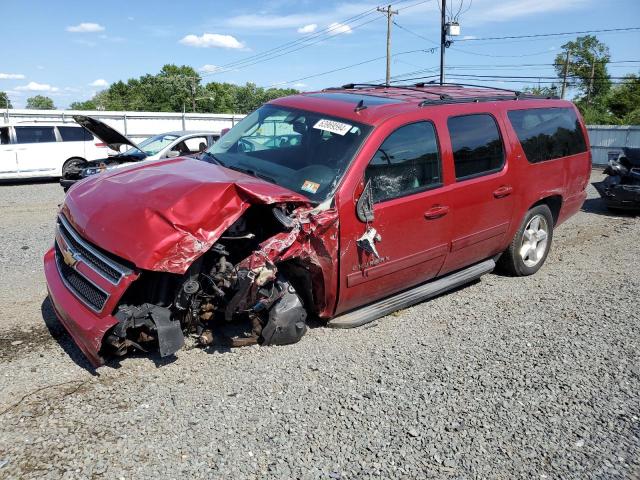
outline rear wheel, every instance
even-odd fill
[[[550,250],[553,234],[553,217],[547,205],[538,205],[528,211],[522,223],[510,245],[501,257],[498,264],[506,273],[516,276],[525,276],[534,274],[542,267]]]
[[[85,159],[78,157],[68,159],[63,165],[62,170],[62,177],[66,177],[70,170],[74,170],[78,168],[82,168],[87,163]]]

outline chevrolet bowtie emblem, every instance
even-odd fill
[[[64,249],[66,250],[62,250],[62,255],[64,263],[70,267],[74,267],[78,262],[78,260],[74,255],[69,249]]]

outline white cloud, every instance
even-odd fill
[[[221,67],[214,65],[210,64],[206,64],[198,68],[199,73],[200,72],[207,73],[212,73],[217,72],[221,70]]]
[[[65,31],[76,33],[85,33],[100,32],[105,30],[106,28],[96,23],[92,23],[88,22],[89,23],[81,23],[77,25],[73,26],[68,26]]]
[[[110,83],[103,79],[96,79],[96,80],[89,84],[89,86],[103,88],[107,87],[109,84]]]
[[[239,41],[234,37],[230,35],[225,35],[210,33],[204,33],[203,35],[199,36],[192,34],[186,36],[180,40],[181,44],[194,47],[205,48],[213,48],[211,47],[219,48],[240,49],[244,48],[244,44]]]
[[[25,77],[25,75],[21,74],[1,73],[0,74],[0,79],[24,79]]]
[[[352,30],[350,26],[349,25],[336,22],[332,22],[327,28],[328,28],[328,33],[332,35],[347,34],[351,34]]]
[[[31,81],[27,85],[21,86],[16,87],[16,90],[23,91],[49,92],[57,92],[59,89],[48,84],[42,84]]]
[[[316,30],[318,25],[314,23],[310,24],[308,24],[301,27],[297,29],[297,32],[303,34],[312,33]]]
[[[472,35],[466,35],[464,36],[463,36],[461,40],[471,40],[477,38],[476,36]]]
[[[295,88],[303,88],[307,87],[307,84],[300,82],[296,83],[294,83],[293,86]]]

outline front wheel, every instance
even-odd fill
[[[511,243],[498,262],[498,266],[509,274],[516,276],[527,276],[536,273],[543,265],[549,252],[553,235],[553,219],[550,209],[545,205],[538,205],[527,212],[521,225]]]
[[[69,173],[74,172],[85,167],[87,162],[83,158],[75,157],[69,159],[63,164],[62,171],[62,177],[65,178],[67,177]]]

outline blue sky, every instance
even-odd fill
[[[385,47],[386,19],[382,14],[370,10],[380,4],[365,2],[291,0],[245,1],[127,1],[93,2],[81,1],[1,0],[3,45],[0,55],[0,90],[7,91],[15,109],[23,107],[27,97],[38,94],[51,96],[58,107],[67,107],[72,101],[85,99],[114,81],[156,72],[166,63],[186,64],[200,70],[206,81],[253,82],[261,86],[292,86],[306,91],[354,81],[384,81]],[[459,20],[463,32],[458,39],[590,30],[640,26],[640,2],[636,0],[472,0],[465,0]],[[560,46],[575,36],[503,41],[458,40],[446,53],[451,75],[494,75],[553,76],[552,63]],[[439,0],[397,0],[392,7],[401,11],[394,18],[392,75],[404,75],[408,78],[436,74],[439,60],[438,51],[429,51],[439,40]],[[613,77],[640,71],[640,31],[619,33],[597,34],[610,48],[613,62],[609,69]],[[286,43],[300,40],[287,50],[276,50],[271,60],[253,63],[266,57],[253,57]],[[314,75],[366,61],[355,67],[319,76]],[[454,14],[459,10],[461,0],[449,0]],[[502,86],[519,87],[520,83],[506,83]],[[348,22],[344,20],[368,12]]]

